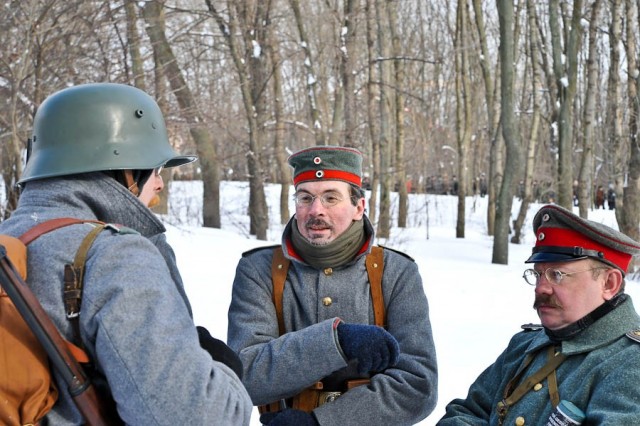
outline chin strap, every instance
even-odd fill
[[[124,186],[136,197],[138,197],[140,193],[140,190],[136,181],[134,178],[132,170],[125,170],[121,172],[124,180]]]

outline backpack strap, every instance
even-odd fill
[[[383,261],[384,255],[383,248],[375,245],[366,257],[365,262],[368,275],[374,313],[374,323],[381,327],[386,327],[386,315],[382,290],[382,279],[384,263]],[[279,332],[282,336],[285,331],[283,313],[283,295],[284,287],[290,262],[284,255],[282,248],[279,246],[273,249],[273,256],[271,272],[273,287],[273,302],[276,309],[276,313],[278,321]]]
[[[83,240],[76,254],[73,265],[65,265],[64,278],[64,300],[67,317],[71,322],[76,342],[81,346],[79,347],[66,340],[65,342],[78,362],[83,363],[88,363],[89,359],[86,353],[83,349],[82,341],[80,336],[78,316],[80,308],[82,293],[82,282],[85,264],[88,251],[96,237],[103,229],[109,225],[97,220],[70,218],[66,217],[53,219],[40,223],[32,227],[18,238],[26,246],[42,235],[60,228],[76,224],[89,223],[98,224]]]
[[[31,228],[19,237],[18,238],[26,245],[27,245],[39,237],[44,234],[63,227],[75,224],[86,223],[103,223],[96,220],[91,220],[74,218],[70,218],[62,218],[52,219],[38,224]]]
[[[108,225],[104,223],[99,223],[87,234],[81,243],[76,253],[73,264],[66,264],[64,272],[64,302],[67,319],[71,322],[76,342],[83,348],[80,332],[79,318],[83,288],[83,282],[85,265],[88,253],[90,248],[100,232],[105,229]]]

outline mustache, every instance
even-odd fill
[[[547,295],[540,295],[536,297],[533,305],[533,309],[537,310],[541,305],[545,305],[556,308],[562,308],[562,306],[553,296]]]
[[[309,218],[305,223],[305,227],[307,228],[311,227],[318,226],[329,228],[332,226],[329,223],[324,220],[320,218]]]

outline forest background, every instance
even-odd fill
[[[448,1],[389,0],[187,0],[174,1],[24,0],[0,3],[0,131],[1,171],[6,193],[0,205],[0,217],[7,218],[18,203],[19,191],[15,185],[22,171],[34,116],[45,97],[70,85],[95,82],[129,83],[153,95],[163,110],[172,143],[179,152],[198,153],[199,163],[165,173],[165,180],[202,180],[204,197],[202,225],[220,229],[220,184],[222,180],[246,181],[249,185],[250,234],[266,241],[269,221],[264,187],[266,182],[281,183],[279,219],[283,224],[290,216],[290,172],[285,160],[291,152],[311,145],[357,146],[365,155],[365,184],[372,190],[367,211],[381,238],[388,237],[392,228],[407,226],[407,193],[448,193],[458,196],[456,237],[465,238],[465,199],[478,191],[487,196],[487,233],[493,237],[492,263],[507,264],[509,242],[519,242],[527,209],[532,202],[555,202],[566,207],[577,206],[584,218],[595,205],[599,186],[616,194],[615,214],[620,230],[640,240],[640,151],[638,147],[638,80],[639,0],[470,0]],[[512,220],[513,196],[522,199],[520,214]]]

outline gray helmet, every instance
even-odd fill
[[[97,171],[120,170],[146,170],[161,167],[174,167],[195,161],[197,157],[178,155],[170,145],[162,113],[154,99],[141,90],[128,85],[108,83],[95,83],[76,86],[62,90],[50,96],[41,104],[35,116],[30,155],[19,183],[45,178]]]

